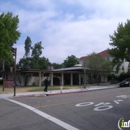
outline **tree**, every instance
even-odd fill
[[[79,62],[78,58],[77,58],[73,55],[69,56],[65,59],[67,60],[64,60],[63,65],[63,67],[67,68],[68,67],[72,67],[77,64],[79,64]]]
[[[48,59],[44,57],[39,57],[36,59],[33,57],[28,57],[26,58],[21,58],[18,64],[17,63],[17,68],[19,68],[21,70],[38,69],[47,69],[47,68],[50,63]]]
[[[20,32],[16,29],[18,29],[18,25],[19,21],[18,16],[13,16],[13,14],[9,12],[6,14],[2,13],[1,15],[0,13],[0,62],[2,63],[4,61],[8,62],[8,64],[11,59],[12,61],[12,56],[11,51],[12,47],[16,42],[19,38],[20,36]]]
[[[31,43],[31,39],[28,35],[25,41],[25,48],[24,46],[25,50],[25,57],[28,57],[30,55],[31,45],[32,41]]]
[[[108,73],[112,71],[112,69],[111,62],[107,60],[100,54],[93,53],[87,56],[86,57],[83,63],[83,66],[89,68],[92,74],[98,77],[100,74],[104,73]]]
[[[43,43],[41,42],[39,42],[35,43],[33,47],[31,47],[31,38],[29,37],[27,37],[25,41],[25,50],[26,58],[21,58],[18,64],[17,63],[17,67],[21,69],[21,70],[36,69],[47,69],[47,68],[50,63],[48,59],[44,57],[40,57],[41,53],[42,55],[42,50],[43,48],[41,44]],[[33,57],[27,57],[29,52],[30,52],[30,49],[32,49],[32,53],[31,56]]]
[[[130,61],[130,20],[127,20],[127,22],[125,24],[121,23],[120,22],[117,28],[117,30],[116,32],[115,30],[113,35],[110,35],[110,39],[111,43],[109,43],[113,48],[109,50],[109,52],[111,55],[112,57],[113,55],[113,60],[114,66],[115,64],[118,72],[119,67],[122,63],[124,60],[124,59],[128,61]]]
[[[35,58],[39,57],[42,53],[42,49],[44,49],[41,44],[42,44],[42,42],[39,42],[35,43],[34,47],[32,47],[32,57],[36,57]]]
[[[31,67],[32,62],[32,58],[28,57],[26,58],[21,58],[19,61],[17,65],[17,69],[22,70],[29,70]]]
[[[33,65],[32,63],[33,66],[32,67],[36,69],[47,69],[50,63],[48,59],[44,57],[38,57],[37,59],[35,58],[31,59],[33,60]]]
[[[63,65],[61,64],[55,63],[50,64],[52,65],[54,69],[59,69],[63,67]]]

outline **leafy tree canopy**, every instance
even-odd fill
[[[21,70],[37,69],[47,69],[47,68],[50,63],[48,59],[44,57],[39,57],[36,59],[33,57],[28,57],[26,58],[21,58],[18,64],[17,63],[17,67]]]
[[[44,49],[42,46],[42,42],[38,42],[36,43],[35,44],[33,48],[32,46],[32,57],[38,58],[42,53],[42,49]]]
[[[25,41],[25,55],[23,59],[22,57],[17,65],[17,69],[18,68],[21,70],[37,69],[47,69],[50,64],[50,63],[48,59],[44,57],[40,57],[40,56],[42,53],[42,48],[43,50],[42,43],[43,42],[39,42],[35,43],[33,47],[31,47],[31,39],[28,35]],[[29,57],[30,50],[32,50],[32,54],[30,55],[33,57]]]
[[[93,74],[97,75],[101,73],[108,72],[110,72],[112,69],[111,62],[107,60],[100,54],[93,53],[87,56],[86,57],[83,63],[83,67],[84,66],[90,69]]]
[[[31,44],[32,42],[30,37],[28,35],[25,41],[25,48],[24,46],[25,50],[25,57],[28,57],[30,53],[31,48]]]
[[[54,69],[59,69],[63,67],[63,65],[61,64],[55,63],[50,64],[52,65]]]
[[[18,29],[18,25],[19,21],[18,16],[13,16],[13,14],[9,12],[6,14],[4,13],[0,14],[0,61],[1,63],[4,59],[6,62],[12,59],[12,56],[11,51],[12,47],[16,42],[19,38],[20,36],[20,32],[16,29]]]
[[[77,58],[73,55],[69,56],[65,59],[67,60],[64,60],[63,65],[63,67],[67,68],[68,67],[72,67],[77,64],[79,64],[79,62],[78,58]]]
[[[110,35],[110,41],[112,42],[108,43],[113,47],[110,51],[109,49],[109,53],[111,54],[112,57],[113,55],[113,62],[115,66],[116,64],[117,68],[117,72],[119,68],[119,67],[122,63],[124,60],[124,59],[128,61],[130,61],[130,20],[127,20],[127,22],[123,24],[124,23],[119,23],[119,24],[116,31],[114,31],[113,35]]]

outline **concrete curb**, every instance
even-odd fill
[[[82,91],[78,91],[66,92],[62,92],[58,93],[46,94],[46,96],[61,95],[65,94],[78,93],[87,92],[88,90],[83,91],[81,90]]]
[[[117,86],[109,86],[99,87],[95,86],[95,87],[84,90],[78,89],[63,90],[62,91],[62,92],[58,90],[57,91],[43,92],[36,92],[32,93],[34,92],[24,93],[17,93],[16,96],[13,96],[13,94],[4,94],[0,95],[0,98],[4,98],[2,99],[7,98],[17,98],[32,97],[43,97],[48,96],[61,95],[66,94],[77,93],[81,93],[91,91],[96,91],[100,90],[109,89],[117,88]]]
[[[87,92],[91,91],[95,91],[108,89],[118,88],[116,87],[104,87],[100,88],[96,88],[88,90],[81,90],[66,92],[59,92],[53,93],[39,94],[25,95],[16,96],[19,97],[43,97],[48,96],[61,95],[66,94],[79,93]]]

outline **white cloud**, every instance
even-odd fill
[[[62,63],[69,55],[74,55],[80,57],[89,54],[93,52],[99,52],[104,50],[109,47],[109,35],[113,34],[114,30],[116,30],[119,22],[125,22],[130,16],[129,11],[130,13],[130,7],[129,9],[130,1],[126,0],[121,1],[117,0],[110,1],[98,0],[59,0],[61,1],[56,0],[55,2],[52,0],[28,0],[16,1],[18,2],[17,6],[12,0],[7,0],[11,2],[7,2],[0,4],[2,5],[1,9],[6,12],[8,8],[12,13],[13,11],[15,15],[19,15],[20,22],[19,29],[22,34],[20,39],[16,45],[18,48],[18,58],[23,57],[24,53],[24,43],[26,36],[30,36],[32,40],[33,44],[41,40],[45,49],[43,51],[43,55],[50,60],[50,62]],[[71,10],[71,6],[76,10],[70,11],[67,7],[68,5]],[[64,9],[58,7],[61,5],[61,4]]]
[[[57,62],[62,61],[66,58],[67,58],[68,54],[71,55],[75,55],[78,57],[91,53],[94,51],[99,52],[97,51],[101,51],[104,49],[108,48],[109,36],[109,34],[111,30],[107,29],[110,31],[106,33],[105,27],[106,28],[110,26],[110,28],[112,24],[108,22],[109,21],[95,19],[95,26],[92,20],[81,21],[73,22],[72,21],[68,22],[64,22],[62,21],[57,23],[52,23],[50,27],[46,30],[44,30],[43,39],[48,43],[50,44],[46,45],[44,52],[49,52],[44,54],[49,57],[52,62],[59,61]],[[99,23],[104,21],[104,25],[100,25]],[[101,36],[102,38],[102,39],[100,38]],[[54,54],[51,53],[55,52],[54,53]],[[55,53],[55,58],[54,56]],[[93,25],[93,29],[92,27]]]
[[[45,12],[34,12],[36,11],[31,12],[23,10],[19,10],[18,12],[20,20],[20,30],[24,33],[34,33],[36,31],[41,31],[44,27],[46,24],[48,20],[49,19],[54,17],[55,16],[56,16],[55,12],[43,11]]]

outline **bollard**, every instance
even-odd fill
[[[63,86],[60,86],[60,92],[62,93]]]

